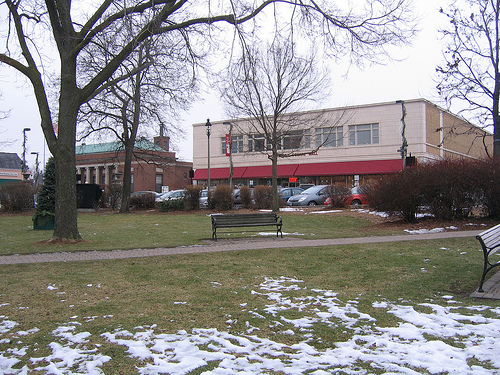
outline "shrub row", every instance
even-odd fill
[[[241,203],[244,208],[269,209],[272,207],[272,188],[269,186],[260,185],[255,187],[252,197],[251,190],[246,186],[242,186],[240,190]],[[195,185],[186,187],[186,195],[184,199],[174,200],[159,202],[157,206],[160,211],[164,212],[180,210],[195,210],[199,209],[199,200],[202,188]],[[234,201],[233,190],[227,185],[218,185],[215,189],[211,190],[209,200],[209,208],[224,211],[231,210],[234,205]],[[143,196],[136,197],[141,202],[134,202],[134,206],[139,209],[144,208],[148,205],[142,201]]]
[[[11,212],[19,212],[25,210],[32,210],[34,207],[34,189],[29,181],[17,181],[15,182],[10,182],[0,185],[0,205],[4,211]]]
[[[408,222],[415,222],[418,213],[429,212],[439,219],[447,220],[464,219],[471,216],[474,209],[482,209],[488,217],[500,218],[500,163],[495,160],[443,160],[408,168],[399,173],[385,177],[382,181],[368,189],[368,196],[371,206],[376,209],[399,217]]]

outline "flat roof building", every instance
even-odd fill
[[[492,152],[493,138],[491,134],[467,122],[462,118],[447,111],[424,99],[362,105],[303,112],[293,114],[294,119],[301,118],[300,124],[295,128],[290,127],[280,141],[279,149],[294,151],[298,156],[283,157],[278,160],[278,184],[284,186],[295,186],[308,183],[321,184],[344,183],[348,186],[362,185],[389,173],[401,171],[405,164],[421,163],[444,158],[485,158]],[[251,119],[234,119],[222,121],[212,121],[210,141],[210,162],[211,186],[228,182],[232,163],[232,183],[253,186],[259,184],[269,184],[272,175],[271,164],[266,147],[266,135],[252,125]],[[208,175],[208,149],[205,123],[193,124],[193,154],[194,180],[199,184],[206,184]],[[226,154],[226,137],[231,130],[231,157]]]

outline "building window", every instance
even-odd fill
[[[231,136],[231,153],[234,154],[239,153],[243,153],[243,136],[241,135]],[[226,144],[225,137],[221,138],[221,151],[224,156],[226,153]]]
[[[335,127],[320,128],[316,129],[316,147],[338,147],[343,146],[343,126]]]
[[[368,124],[366,125],[353,125],[349,126],[349,145],[362,145],[379,144],[379,124]]]
[[[134,174],[131,174],[131,192],[134,192]]]
[[[156,174],[156,182],[155,191],[159,193],[162,191],[163,181],[163,174]]]
[[[285,150],[291,150],[305,148],[310,148],[310,134],[309,130],[294,130],[296,131],[291,131],[283,135],[282,142],[282,148]]]
[[[265,139],[264,135],[250,135],[248,144],[249,146],[249,151],[251,152],[255,152],[264,151],[265,149]]]

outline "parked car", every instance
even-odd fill
[[[346,201],[346,205],[351,205],[355,206],[364,205],[368,205],[369,203],[366,194],[364,194],[361,187],[355,187],[351,189],[351,193],[347,196]],[[324,205],[331,205],[331,197],[329,197],[325,200]]]
[[[328,197],[328,185],[318,185],[309,188],[300,193],[289,198],[287,202],[287,206],[311,206],[322,205]]]
[[[241,200],[240,189],[235,189],[233,190],[234,204],[241,204]]]
[[[160,195],[159,193],[152,191],[138,191],[130,194],[130,207],[133,207],[137,209],[153,209],[156,201]]]
[[[208,191],[209,190],[205,189],[200,192],[199,205],[200,209],[207,209],[208,207]]]
[[[184,198],[186,194],[184,189],[181,189],[177,190],[172,190],[159,196],[156,200],[157,202],[161,202],[166,200],[177,199],[182,199]]]
[[[305,190],[316,185],[312,184],[302,184],[298,186],[302,189]]]
[[[137,191],[139,192],[135,192],[131,193],[130,197],[133,198],[143,195],[148,195],[154,196],[155,199],[159,198],[162,195],[154,191]]]
[[[296,195],[301,193],[305,190],[304,189],[296,187],[288,187],[284,188],[279,189],[279,198],[281,202],[286,203],[291,196]]]

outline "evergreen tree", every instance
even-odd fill
[[[37,197],[37,211],[42,212],[44,211],[54,213],[55,211],[55,191],[56,186],[55,165],[54,158],[50,157],[47,162],[45,168],[43,179],[43,185]]]

